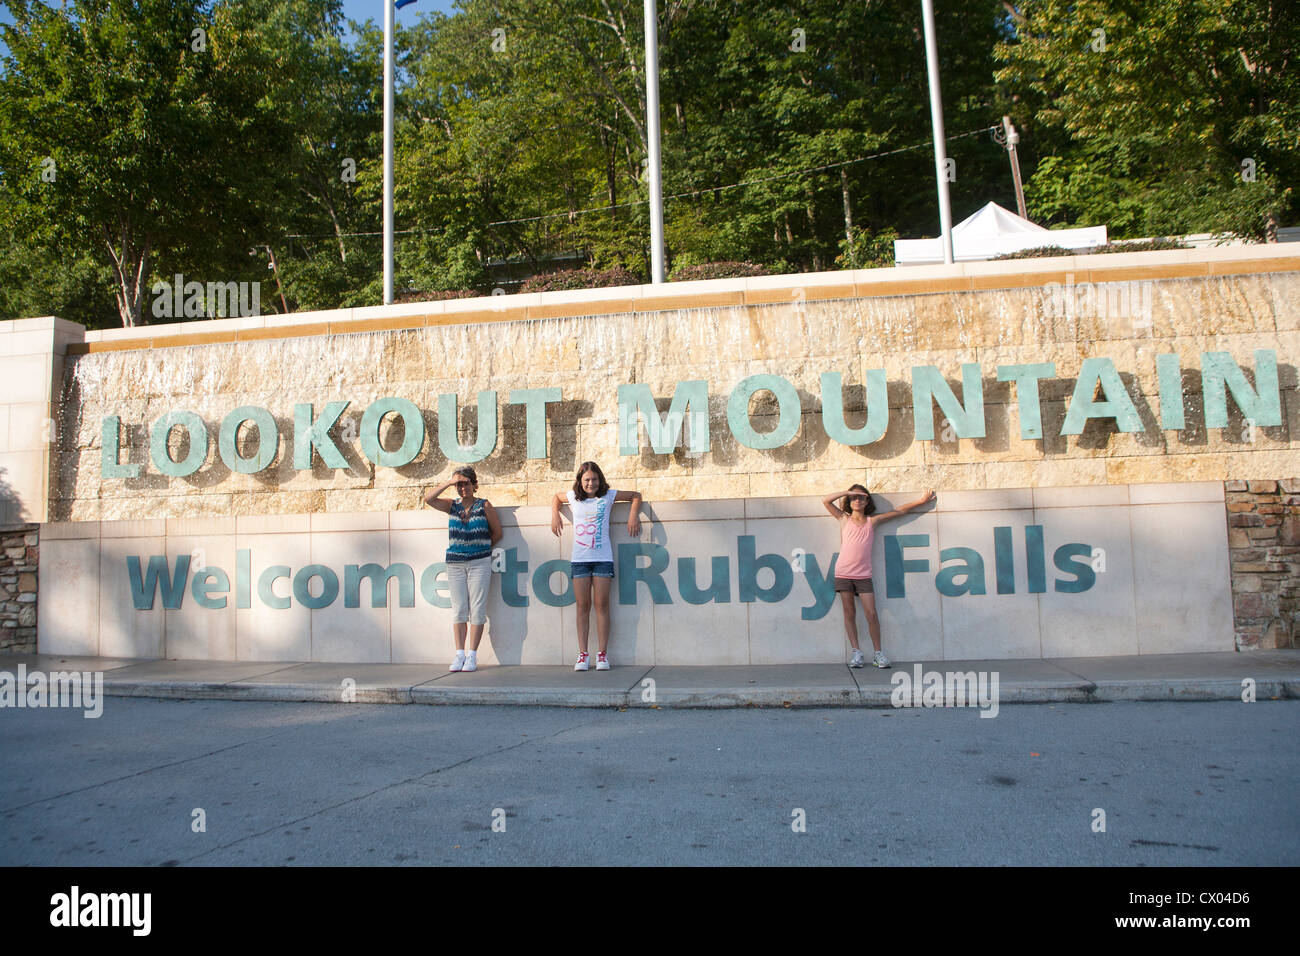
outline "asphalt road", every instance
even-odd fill
[[[1295,865],[1300,862],[1300,749],[1296,745],[1300,701],[1003,706],[993,720],[963,709],[625,710],[265,703],[109,698],[100,719],[84,719],[79,710],[0,710],[0,865],[117,865],[581,864],[652,865]]]

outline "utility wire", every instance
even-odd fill
[[[932,147],[933,140],[923,142],[849,160],[751,179],[732,184],[678,193],[665,196],[665,200],[685,199],[797,176],[829,170],[886,157],[913,150]],[[646,205],[650,199],[644,199],[580,210],[560,212],[508,220],[487,222],[488,227],[532,222],[597,213],[606,213],[612,209]],[[318,235],[288,235],[287,239],[335,239],[339,237],[363,237],[382,236],[382,231]],[[996,131],[999,127],[989,126],[945,137],[945,142]],[[397,234],[432,233],[440,230],[420,228],[396,230]]]

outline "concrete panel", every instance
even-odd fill
[[[46,523],[41,525],[39,534],[41,543],[54,540],[89,539],[97,540],[99,536],[99,521],[81,521],[73,522]]]
[[[12,404],[8,406],[7,449],[0,445],[6,451],[44,451],[53,435],[53,427],[46,424],[49,419],[49,402],[41,401]]]
[[[235,536],[231,534],[219,537],[208,535],[179,535],[166,537],[168,565],[174,569],[178,556],[190,556],[189,581],[180,610],[165,610],[165,657],[170,659],[232,661],[238,658],[236,631],[237,615]],[[225,607],[218,609],[201,606],[192,590],[193,582],[202,576],[212,590],[205,592],[208,603],[225,602]],[[214,586],[218,583],[217,571],[223,572],[228,583],[224,594]]]
[[[1226,651],[1234,649],[1234,627],[1229,575],[1226,520],[1221,503],[1151,504],[1132,510],[1131,518],[1135,575],[1138,650],[1144,654]]]
[[[224,536],[234,537],[236,530],[236,519],[232,516],[209,518],[180,518],[166,519],[166,532],[169,537],[186,535],[208,538]]]
[[[0,497],[9,507],[9,521],[44,521],[43,497],[45,492],[44,471],[44,453],[40,451],[12,451],[0,453]]]
[[[390,616],[391,628],[391,660],[395,663],[435,663],[444,665],[450,661],[454,652],[451,630],[451,611],[431,605],[423,596],[420,585],[422,575],[429,565],[444,560],[447,543],[446,531],[426,529],[389,532],[391,563],[407,563],[414,570],[416,603],[414,608],[392,607]]]
[[[165,538],[160,535],[153,537],[130,537],[102,538],[98,572],[99,592],[99,653],[105,656],[158,658],[164,655],[164,634],[165,618],[160,577],[151,591],[146,588],[150,557],[166,557]],[[139,558],[141,575],[142,602],[148,609],[135,608],[127,557]],[[166,573],[167,579],[174,580],[175,564],[167,565]]]
[[[805,517],[812,518],[828,516],[818,497],[809,495],[783,497],[755,497],[744,500],[745,517],[750,519]],[[774,476],[774,480],[780,480],[780,476]]]
[[[1214,481],[1192,482],[1137,484],[1129,486],[1129,502],[1135,505],[1153,503],[1161,504],[1176,502],[1224,502],[1224,490],[1222,482]]]
[[[1052,508],[1036,512],[1036,522],[1044,526],[1048,589],[1039,598],[1042,656],[1049,658],[1079,656],[1082,648],[1087,647],[1092,654],[1131,655],[1139,653],[1134,592],[1134,568],[1129,519],[1134,510],[1120,505],[1083,508]],[[1075,542],[1091,546],[1091,556],[1061,556],[1062,564],[1087,564],[1087,570],[1062,571],[1056,563],[1056,549]],[[1057,586],[1082,586],[1090,574],[1096,581],[1087,590],[1075,593],[1057,590]]]
[[[412,510],[394,511],[389,514],[389,525],[392,530],[422,530],[441,529],[445,531],[447,527],[447,515],[427,506],[423,506],[418,510]]]
[[[873,562],[885,651],[896,660],[1051,658],[1220,650],[1233,645],[1223,504],[1215,501],[1160,503],[1149,488],[1140,507],[1123,504],[1132,489],[1119,487],[945,493],[942,510],[909,515],[879,526]],[[39,645],[46,652],[216,660],[426,663],[445,667],[453,652],[450,610],[429,605],[418,584],[425,568],[445,557],[446,531],[436,528],[305,533],[310,514],[256,520],[298,532],[231,536],[232,518],[162,519],[46,525],[44,531]],[[848,651],[838,596],[819,615],[813,589],[838,549],[838,527],[814,499],[780,499],[704,502],[695,518],[690,503],[665,505],[658,522],[645,515],[641,542],[662,547],[668,559],[660,577],[671,601],[655,605],[645,582],[637,585],[635,603],[622,604],[614,579],[611,657],[617,666],[842,663]],[[568,559],[572,535],[557,540],[546,525],[549,509],[521,509],[524,527],[507,522],[500,569],[489,590],[489,626],[479,654],[482,664],[571,666],[577,647],[574,609],[541,601],[536,573],[545,562]],[[163,611],[160,593],[151,611],[134,608],[125,557],[138,556],[147,580],[149,556],[164,558],[170,576],[180,555],[198,555],[205,564],[221,568],[231,581],[225,609],[200,608],[185,580],[178,609]],[[258,578],[270,565],[287,565],[293,575],[309,564],[325,565],[338,579],[339,591],[331,605],[311,611],[292,594],[292,577],[276,581],[274,594],[291,598],[289,609],[272,609],[259,597]],[[757,555],[776,554],[790,572],[790,590],[780,602],[741,602],[738,538],[752,534]],[[415,584],[414,607],[400,607],[398,586],[389,584],[388,607],[371,608],[368,580],[360,587],[362,608],[345,608],[346,565],[409,564]],[[982,560],[984,594],[939,595],[940,550],[971,547]],[[694,558],[697,587],[709,589],[714,556],[727,559],[728,600],[688,605],[681,595],[681,560]],[[928,562],[925,569],[904,574],[905,596],[888,597],[886,543],[891,535],[928,535],[924,547],[908,546],[902,560]],[[998,595],[994,527],[1010,527],[1014,593]],[[1025,527],[1043,527],[1041,592],[1029,593]],[[235,607],[240,550],[250,551],[249,608]],[[562,565],[546,582],[551,594],[562,595],[570,585]],[[343,517],[348,526],[380,526],[388,514]],[[976,507],[1026,499],[1041,503],[1037,510]],[[613,522],[614,547],[629,541],[624,520]],[[771,570],[761,570],[756,583],[765,590],[775,581]],[[858,610],[860,644],[869,648],[867,625]],[[881,508],[916,497],[892,493]],[[503,599],[507,577],[517,604],[514,608]],[[85,600],[85,582],[96,581],[92,603]],[[808,557],[803,574],[797,570],[798,548]],[[732,518],[742,508],[767,517]],[[1078,592],[1055,588],[1086,580]],[[1191,497],[1211,497],[1214,490],[1200,487]],[[1173,485],[1169,493],[1185,498],[1190,493]],[[594,620],[589,647],[597,648]]]
[[[387,607],[372,607],[371,586],[368,579],[362,579],[358,591],[360,607],[346,608],[345,565],[375,563],[383,567],[389,567],[389,532],[384,531],[331,532],[316,533],[311,536],[311,564],[328,567],[337,576],[338,594],[327,607],[312,610],[312,661],[391,663],[390,615],[395,612],[411,612],[416,608],[402,608],[399,602],[399,585],[395,579],[388,582]],[[321,594],[322,580],[316,577],[311,584],[313,598]],[[414,591],[418,609],[418,578]],[[295,577],[302,568],[298,566],[294,568]]]
[[[240,535],[257,535],[281,533],[288,534],[309,532],[311,514],[272,514],[270,515],[237,515],[236,520],[236,532]]]
[[[746,502],[743,498],[730,500],[668,501],[642,504],[642,519],[651,519],[659,523],[690,521],[700,522],[744,518]]]
[[[166,519],[156,519],[120,520],[101,522],[100,534],[102,538],[119,538],[123,539],[136,538],[160,538],[166,535]]]
[[[955,582],[958,586],[982,586],[985,592],[940,597],[943,620],[943,658],[948,659],[1001,659],[1042,656],[1038,622],[1038,595],[1030,591],[1027,570],[1028,553],[1025,528],[1034,523],[1032,510],[993,510],[952,513],[940,512],[937,516],[939,550],[959,547],[971,549],[979,554],[983,565],[982,578],[975,574],[969,583],[959,576]],[[999,589],[995,543],[997,527],[1010,528],[1012,583],[1014,592],[1002,594]],[[941,569],[961,565],[961,560],[951,559],[941,564],[936,560],[931,566],[930,587],[937,588],[935,581]]]
[[[50,362],[48,353],[42,362],[41,357],[24,356],[0,357],[0,404],[15,404],[49,400],[50,370]]]
[[[386,512],[371,512],[369,513],[316,513],[309,515],[311,532],[356,531],[388,531],[388,516]]]
[[[655,660],[670,660],[693,665],[718,664],[748,664],[750,652],[746,631],[749,606],[739,603],[737,584],[737,537],[746,533],[743,519],[710,521],[685,521],[653,525],[650,540],[668,550],[670,560],[662,576],[673,603],[655,605]],[[687,582],[699,591],[709,592],[715,585],[712,560],[715,556],[726,560],[726,601],[712,600],[699,605],[687,603],[681,594],[682,559],[693,559],[694,569]],[[639,591],[643,602],[649,598],[642,587]]]
[[[1000,511],[1008,511],[1033,508],[1032,491],[1028,488],[1010,488],[1005,489],[945,491],[937,503],[941,512]],[[905,504],[916,498],[904,499],[893,504]],[[882,506],[877,510],[884,511]]]
[[[286,565],[293,571],[310,563],[311,541],[307,535],[272,534],[240,534],[235,539],[236,550],[250,551],[250,608],[236,608],[238,659],[246,661],[308,661],[312,659],[311,611],[292,600],[291,580],[279,579],[271,583],[273,595],[291,598],[289,607],[281,609],[268,606],[259,598],[259,577],[272,565]]]
[[[504,538],[497,546],[501,551],[501,572],[493,574],[488,603],[488,626],[479,655],[481,663],[508,664],[559,665],[565,663],[562,609],[545,603],[537,597],[535,575],[542,566],[550,561],[568,558],[569,550],[546,528],[504,526]],[[550,593],[563,595],[568,587],[567,575],[552,573],[548,582]],[[508,583],[512,601],[527,600],[527,605],[520,607],[510,606],[504,599]],[[446,648],[452,648],[448,623]]]
[[[66,539],[48,538],[42,533],[40,544],[40,569],[37,622],[37,647],[42,654],[83,655],[99,656],[99,613],[100,591],[98,582],[99,538]]]
[[[938,660],[944,657],[944,610],[933,581],[939,565],[938,516],[935,512],[922,512],[890,521],[877,527],[872,562],[876,604],[882,631],[882,648],[890,658],[905,660]],[[903,553],[905,560],[925,560],[930,565],[927,572],[905,574],[905,595],[894,598],[887,597],[886,537],[892,535],[928,535],[928,545],[906,548]],[[865,621],[859,618],[860,645],[869,646]]]
[[[1125,505],[1129,503],[1128,486],[1089,486],[1050,488],[1036,487],[1032,489],[1033,508],[1040,509],[1069,508],[1086,508],[1111,505]]]
[[[818,613],[814,583],[825,579],[830,572],[832,557],[838,550],[838,524],[824,512],[820,518],[795,518],[747,519],[744,532],[755,538],[755,549],[760,561],[765,554],[776,554],[790,570],[791,586],[788,595],[778,602],[768,603],[761,599],[741,606],[748,609],[750,654],[747,663],[756,665],[799,662],[816,663],[836,663],[845,660],[846,639],[836,597],[829,597],[829,606],[820,617],[804,619],[805,609],[810,616]],[[756,576],[757,585],[762,590],[775,586],[777,577],[771,569],[761,569]],[[664,656],[665,662],[676,662],[676,658]],[[796,567],[801,560],[804,566],[802,573]]]
[[[55,335],[52,329],[40,330],[16,331],[0,340],[0,347],[4,348],[5,354],[15,356],[32,356],[47,355],[53,352],[55,347]]]

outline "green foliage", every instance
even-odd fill
[[[774,274],[768,268],[753,263],[737,262],[714,262],[695,265],[686,265],[674,268],[667,278],[671,281],[685,281],[763,276]]]
[[[111,269],[120,322],[129,326],[148,318],[145,302],[152,279],[180,272],[201,281],[264,281],[265,260],[249,258],[249,249],[276,241],[280,229],[310,215],[299,198],[329,159],[310,157],[310,138],[330,136],[329,103],[316,95],[340,83],[339,0],[132,0],[75,0],[60,8],[15,0],[13,25],[3,29],[9,52],[0,81],[0,173],[6,196],[3,225],[35,243],[73,248]],[[53,160],[53,181],[40,174]]]
[[[996,261],[1041,258],[1049,258],[1080,255],[1094,255],[1118,253],[1160,251],[1191,248],[1188,244],[1173,238],[1160,237],[1151,239],[1120,242],[1110,242],[1105,245],[1088,250],[1073,250],[1054,245],[1040,246],[992,257]]]
[[[619,268],[609,269],[579,269],[558,271],[535,276],[523,283],[520,291],[526,293],[627,286],[640,284],[640,278],[627,270]]]
[[[835,261],[836,265],[842,269],[893,267],[895,261],[894,242],[900,237],[896,230],[889,228],[877,233],[872,233],[865,230],[856,230],[851,243],[847,238],[840,241],[840,251]]]
[[[263,282],[263,308],[280,308],[267,251],[274,253],[290,310],[372,305],[381,300],[381,30],[368,21],[346,42],[339,0],[70,0],[62,5],[14,0],[0,91],[0,315],[62,312],[92,324],[147,321],[147,292],[158,278]],[[1029,215],[1045,225],[1107,225],[1112,238],[1228,231],[1257,238],[1295,215],[1300,167],[1300,75],[1291,65],[1300,37],[1300,6],[1210,0],[951,0],[940,13],[938,34],[956,220],[992,201],[1013,204],[1006,153],[981,132],[1007,113],[1018,123]],[[658,6],[666,254],[674,277],[723,274],[735,262],[778,273],[891,265],[895,238],[936,233],[937,221],[919,4],[911,0],[848,4],[828,0],[664,0]],[[643,282],[650,268],[642,2],[628,0],[462,0],[450,17],[435,13],[398,32],[396,143],[397,291],[405,296],[490,289],[579,260],[588,270],[541,283]],[[191,42],[196,27],[207,31],[204,50]]]
[[[1300,6],[1285,3],[1257,4],[1218,0],[1025,0],[1014,5],[1014,37],[998,47],[999,78],[1021,94],[1034,123],[1068,134],[1057,155],[1040,163],[1025,190],[1040,218],[1107,224],[1115,235],[1229,231],[1258,238],[1297,209],[1292,184],[1300,174],[1300,83],[1293,62],[1300,39]]]
[[[992,257],[994,261],[1041,258],[1051,258],[1076,255],[1073,250],[1054,245],[1046,245],[1021,250]]]
[[[442,301],[458,299],[483,297],[483,293],[470,289],[462,289],[458,290],[442,290],[426,292],[422,291],[412,291],[394,298],[394,303],[413,303],[431,301]]]
[[[79,322],[91,329],[109,328],[120,325],[114,300],[112,272],[85,253],[70,247],[42,246],[20,241],[11,234],[0,236],[0,321],[47,315],[55,315]]]
[[[1188,244],[1176,239],[1165,237],[1152,238],[1152,239],[1121,242],[1110,242],[1105,245],[1092,250],[1090,254],[1104,254],[1130,252],[1140,252],[1174,250],[1192,248]]]

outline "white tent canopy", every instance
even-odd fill
[[[1070,250],[1085,250],[1107,244],[1106,226],[1049,230],[1020,217],[991,202],[952,229],[955,262],[975,261],[1042,246],[1058,246]],[[940,263],[944,261],[941,238],[895,241],[895,264],[899,266]]]

